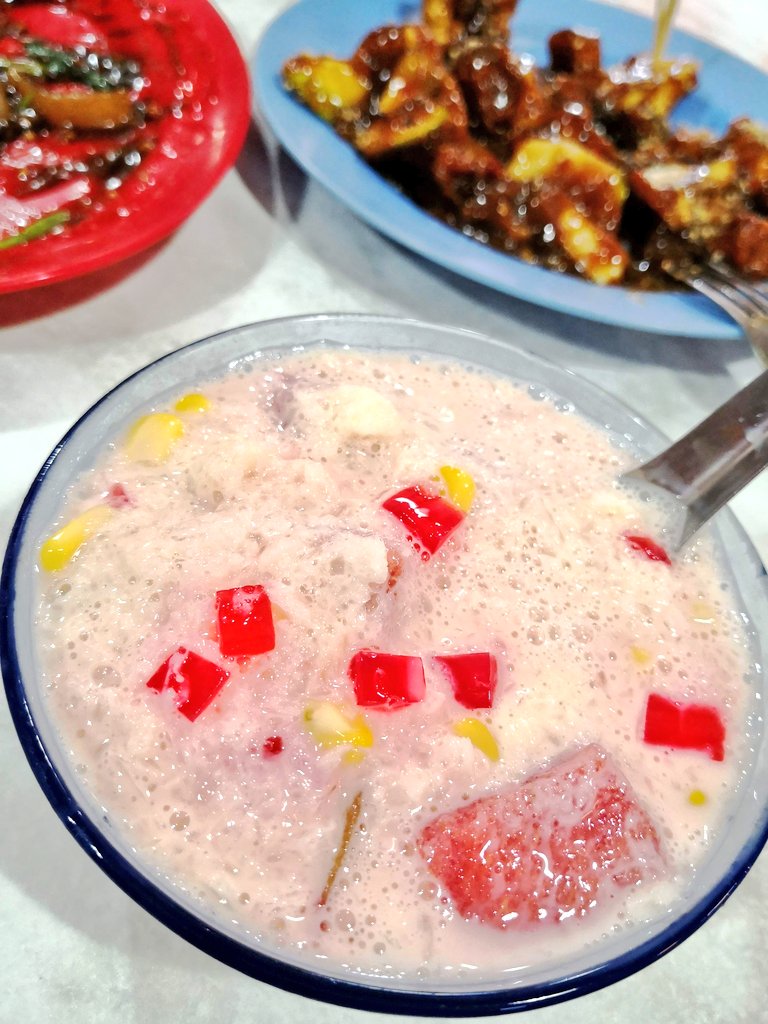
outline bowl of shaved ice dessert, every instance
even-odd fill
[[[225,332],[165,356],[117,386],[74,426],[42,468],[21,509],[6,554],[2,583],[2,667],[9,704],[24,750],[49,801],[83,848],[137,902],[202,950],[253,977],[317,999],[378,1011],[455,1016],[501,1013],[554,1002],[598,989],[649,964],[695,931],[733,891],[756,859],[768,834],[768,747],[761,673],[768,630],[766,570],[729,512],[680,554],[673,553],[655,504],[622,488],[618,476],[665,441],[636,414],[567,370],[488,338],[462,330],[382,317],[325,315],[265,322]]]

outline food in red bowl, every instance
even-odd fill
[[[133,255],[167,236],[193,211],[232,164],[242,144],[249,117],[247,73],[235,41],[217,12],[204,0],[108,0],[72,0],[62,3],[23,3],[11,5],[0,18],[0,293],[65,279],[99,269]]]

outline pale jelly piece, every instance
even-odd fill
[[[356,438],[387,439],[399,436],[403,429],[401,418],[394,405],[385,395],[366,386],[350,384],[343,384],[333,388],[299,390],[296,395],[299,422],[305,431],[331,432],[342,440]]]

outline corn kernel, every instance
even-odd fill
[[[107,506],[99,505],[87,510],[67,523],[58,531],[44,542],[40,551],[40,563],[42,568],[49,572],[60,571],[70,560],[83,543],[96,533],[101,526],[111,517],[112,512]]]
[[[331,747],[343,744],[349,744],[356,747],[371,747],[373,743],[373,734],[362,715],[358,715],[353,718],[349,716],[338,706],[329,702],[322,702],[310,706],[304,710],[304,721],[308,730],[316,742],[323,747]]]
[[[652,658],[651,654],[645,649],[636,645],[632,645],[630,649],[631,657],[635,663],[641,666],[646,666],[651,662]]]
[[[440,474],[445,483],[449,500],[458,508],[465,513],[469,512],[475,496],[475,484],[471,475],[460,468],[446,465],[440,468]]]
[[[498,761],[500,756],[498,746],[491,732],[482,722],[475,718],[469,717],[458,721],[453,728],[453,732],[458,736],[469,739],[476,748],[492,761]]]
[[[701,790],[695,789],[689,795],[689,802],[695,806],[700,806],[707,803],[707,797]]]
[[[210,400],[204,395],[199,393],[190,393],[181,397],[175,404],[174,408],[176,412],[183,413],[204,413],[210,408],[211,404]]]
[[[157,464],[166,460],[170,455],[175,445],[184,433],[184,423],[176,416],[165,413],[153,413],[140,418],[132,425],[125,439],[124,450],[127,457],[133,461]]]
[[[346,751],[342,758],[342,763],[353,766],[360,764],[365,758],[365,753],[359,749],[352,749],[347,751]]]

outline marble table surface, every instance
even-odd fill
[[[78,286],[0,299],[0,547],[4,544],[26,487],[61,434],[101,393],[146,362],[209,333],[254,320],[307,312],[354,311],[406,315],[480,330],[567,365],[632,403],[668,435],[679,435],[759,371],[745,342],[703,342],[644,334],[573,321],[478,287],[409,255],[361,223],[276,151],[268,132],[255,125],[236,169],[167,244],[99,294]],[[372,1024],[397,1019],[324,1005],[254,982],[202,954],[163,927],[113,885],[75,844],[43,797],[27,765],[4,704],[0,709],[0,1023],[175,1024],[253,1024]],[[768,852],[764,854],[732,899],[697,934],[653,966],[611,987],[577,1001],[521,1014],[521,1024],[584,1024],[600,1021],[706,1024],[768,1021],[765,957],[768,947]],[[691,0],[682,7],[681,24],[768,69],[768,5],[752,0]],[[248,56],[268,21],[287,5],[285,0],[219,0]],[[768,561],[768,479],[760,478],[732,506]],[[626,0],[634,9],[649,11],[649,0]]]

